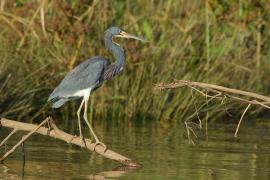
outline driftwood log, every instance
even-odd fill
[[[118,162],[125,166],[136,167],[141,167],[141,165],[135,161],[131,160],[131,159],[124,156],[109,149],[105,150],[103,146],[101,146],[97,145],[96,148],[94,143],[92,143],[90,139],[84,139],[84,140],[76,136],[67,133],[63,131],[58,128],[50,117],[48,117],[42,122],[38,125],[20,122],[3,118],[1,118],[0,122],[2,127],[10,128],[14,130],[0,143],[0,147],[1,146],[14,134],[18,131],[24,131],[29,132],[28,134],[22,137],[22,139],[0,158],[0,162],[2,162],[11,154],[21,145],[33,134],[35,133],[61,140],[65,141],[65,142],[80,146],[87,149],[91,151],[94,151],[104,157]],[[49,127],[44,127],[44,125],[46,125]]]

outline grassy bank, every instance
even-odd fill
[[[120,26],[130,33],[144,36],[151,41],[147,44],[143,44],[130,40],[119,40],[122,46],[126,49],[127,59],[126,69],[122,75],[107,83],[95,92],[91,100],[91,107],[93,118],[111,121],[128,122],[138,119],[145,120],[153,119],[165,122],[172,121],[183,121],[196,111],[193,107],[205,104],[205,99],[190,90],[179,90],[157,93],[153,92],[153,84],[161,82],[170,82],[174,79],[185,79],[212,83],[238,89],[260,93],[266,95],[270,93],[270,53],[269,49],[270,41],[270,14],[268,1],[228,1],[224,2],[214,1],[145,1],[77,1],[25,1],[1,0],[0,12],[0,112],[2,116],[18,119],[27,119],[50,114],[59,115],[63,118],[68,119],[75,116],[78,102],[69,103],[54,113],[46,102],[48,96],[68,71],[85,59],[97,55],[103,55],[114,61],[113,57],[106,51],[103,41],[104,30],[112,25]],[[238,116],[243,110],[244,105],[226,99],[222,101],[211,102],[203,108],[199,115],[204,116],[207,110],[211,120],[217,120],[228,111]],[[263,114],[263,109],[254,107],[248,114],[256,116]]]

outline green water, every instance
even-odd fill
[[[199,139],[194,138],[196,145],[189,145],[184,127],[182,125],[166,126],[162,126],[156,123],[144,123],[129,125],[113,125],[105,123],[99,124],[95,124],[95,128],[101,139],[113,150],[128,157],[136,160],[143,164],[143,168],[131,171],[124,171],[127,169],[119,168],[119,164],[110,160],[104,158],[99,155],[61,141],[39,135],[33,136],[25,145],[25,160],[23,162],[22,149],[20,148],[2,164],[0,164],[0,178],[29,179],[58,179],[62,178],[73,179],[102,179],[106,178],[133,179],[258,179],[262,180],[266,179],[270,179],[270,132],[268,127],[261,125],[245,125],[241,126],[238,139],[233,138],[235,125],[217,124],[208,127],[208,140],[205,135],[205,131],[195,130]],[[21,134],[17,134],[5,147],[1,147],[1,153],[12,144],[18,140]],[[1,139],[9,132],[5,129],[1,127],[0,134]]]

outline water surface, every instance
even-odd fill
[[[106,143],[108,147],[117,152],[140,162],[144,167],[138,170],[128,171],[123,171],[127,169],[119,168],[119,164],[110,160],[104,158],[99,155],[61,141],[39,135],[34,135],[25,145],[25,162],[21,147],[0,166],[0,178],[29,179],[57,179],[64,178],[71,179],[75,178],[82,179],[103,179],[106,177],[110,178],[131,179],[262,179],[270,179],[270,132],[268,126],[258,125],[251,125],[243,124],[240,129],[239,138],[233,138],[235,125],[217,124],[208,127],[208,137],[205,137],[205,130],[194,129],[199,139],[193,138],[195,145],[189,145],[185,129],[182,125],[161,125],[157,123],[140,123],[129,125],[115,125],[100,122],[95,124],[95,128],[100,137]],[[1,147],[1,154],[6,149],[19,140],[22,134],[18,134],[10,140],[5,147]],[[5,128],[1,128],[0,133],[1,140],[9,132]],[[87,136],[87,129],[84,128],[85,136]]]

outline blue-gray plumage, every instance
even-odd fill
[[[110,65],[109,62],[106,58],[99,56],[94,57],[90,59],[86,60],[80,64],[67,74],[61,82],[54,90],[49,97],[47,101],[52,101],[55,103],[51,106],[54,108],[58,108],[62,106],[66,102],[70,100],[75,99],[82,98],[81,104],[77,112],[79,125],[80,137],[82,138],[81,126],[80,121],[80,112],[84,103],[84,119],[91,131],[95,139],[95,146],[99,144],[105,147],[106,151],[106,145],[100,142],[93,130],[87,118],[87,104],[90,94],[101,86],[104,81],[110,79],[120,73],[123,69],[126,60],[124,49],[120,45],[113,41],[113,37],[131,38],[146,42],[144,39],[128,34],[118,27],[112,27],[105,31],[105,45],[108,50],[112,53],[116,59],[116,62]]]
[[[108,62],[105,58],[97,56],[90,59],[86,60],[79,65],[67,74],[60,84],[59,84],[51,94],[48,100],[53,100],[57,101],[53,104],[52,108],[57,108],[61,107],[64,103],[72,99],[80,98],[82,96],[78,95],[79,96],[73,95],[77,92],[84,89],[91,88],[89,87],[94,88],[94,87],[99,85],[103,80],[102,76],[104,72],[104,69],[108,66]]]

